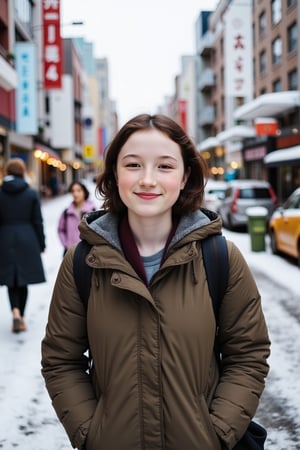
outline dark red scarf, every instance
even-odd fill
[[[145,270],[143,262],[138,250],[132,231],[129,224],[127,214],[120,220],[119,229],[119,236],[120,240],[125,256],[128,261],[132,266],[136,272],[146,285],[148,284]],[[161,263],[162,264],[165,259],[168,247],[170,242],[174,235],[178,225],[179,220],[173,220],[173,224],[164,248],[164,251]]]

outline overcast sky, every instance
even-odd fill
[[[181,64],[180,59],[183,55],[195,54],[195,23],[201,10],[214,10],[219,0],[153,0],[149,1],[139,0],[103,0],[99,2],[95,0],[61,0],[61,16],[63,37],[82,36],[88,41],[94,43],[94,57],[108,57],[110,74],[110,97],[117,102],[117,109],[121,124],[137,113],[144,112],[155,112],[157,106],[162,104],[165,95],[174,95],[174,77],[180,73]],[[76,20],[80,20],[85,23],[81,26],[72,26],[64,25]]]

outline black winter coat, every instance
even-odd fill
[[[16,286],[23,286],[35,283],[40,283],[45,281],[45,276],[41,257],[40,253],[44,251],[45,247],[45,240],[40,202],[37,191],[31,188],[22,177],[6,176],[0,189],[0,285],[5,285],[9,287]]]

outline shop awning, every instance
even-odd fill
[[[272,167],[281,166],[294,165],[298,163],[300,166],[300,145],[292,147],[278,150],[277,150],[267,154],[264,158],[264,162],[267,166]]]
[[[202,141],[197,147],[198,151],[202,152],[203,151],[217,147],[221,145],[220,141],[215,137],[210,137]]]
[[[234,118],[244,120],[250,120],[254,119],[258,117],[273,117],[288,111],[296,107],[300,107],[300,91],[285,91],[283,92],[271,93],[262,95],[251,101],[241,106],[235,110],[234,114]]]
[[[39,143],[34,142],[34,150],[39,150],[42,152],[46,153],[51,157],[58,160],[61,160],[61,157],[56,151],[49,147]]]
[[[237,125],[228,129],[217,134],[217,138],[220,142],[233,141],[241,140],[242,139],[255,136],[255,130],[253,127],[249,127],[241,125]]]

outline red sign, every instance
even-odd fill
[[[256,120],[255,122],[255,126],[256,134],[258,136],[266,135],[265,136],[273,136],[277,134],[278,130],[278,124],[276,120],[277,119],[272,120],[264,119],[260,120]]]
[[[62,86],[62,65],[63,61],[62,50],[62,42],[60,32],[60,0],[43,0],[42,18],[43,24],[43,52],[44,74],[44,90],[53,89],[60,89]]]
[[[179,119],[179,123],[186,133],[187,131],[187,101],[182,99],[180,100],[178,100],[178,107]]]

